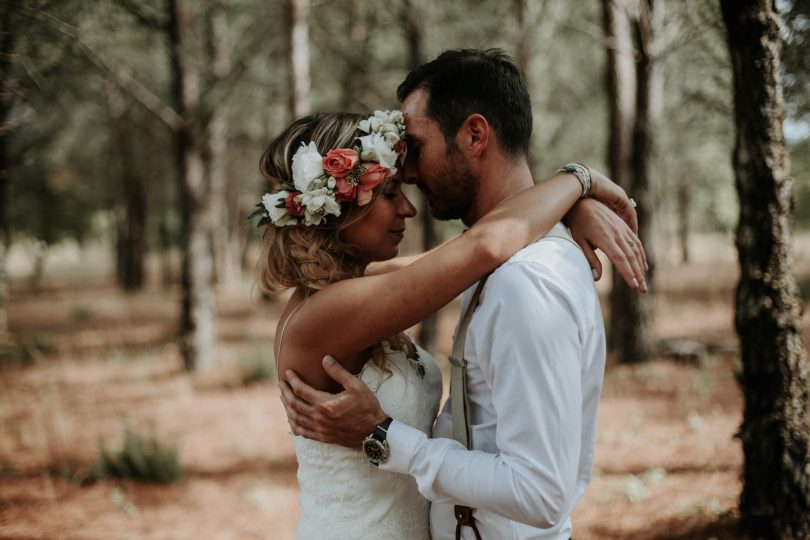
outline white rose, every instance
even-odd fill
[[[336,185],[336,180],[334,177],[330,176],[327,181],[327,187],[330,189],[334,189]]]
[[[387,132],[383,135],[385,140],[390,146],[394,146],[395,144],[399,142],[400,138],[398,132]]]
[[[366,133],[370,133],[370,123],[368,119],[359,122],[358,126],[360,130]]]
[[[388,168],[394,168],[396,163],[396,154],[384,137],[377,133],[372,134],[359,138],[362,146],[361,158],[365,161],[376,161],[382,166]]]
[[[293,225],[297,223],[297,218],[288,212],[285,202],[285,199],[289,196],[290,192],[285,190],[273,194],[267,193],[262,196],[262,203],[268,214],[271,220],[275,225],[280,226]],[[279,203],[283,204],[281,208],[278,207]]]
[[[319,189],[308,192],[302,194],[301,204],[305,207],[307,213],[312,213],[331,214],[336,216],[340,216],[340,205],[336,201],[333,194],[329,189],[324,187]]]
[[[304,192],[308,189],[311,182],[324,174],[323,167],[323,158],[318,152],[317,148],[314,142],[310,142],[309,145],[302,145],[295,153],[292,160],[292,169],[294,185],[298,191]]]

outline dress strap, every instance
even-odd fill
[[[288,324],[292,318],[296,313],[304,304],[308,302],[308,298],[306,298],[297,306],[293,309],[287,317],[282,326],[278,341],[277,351],[275,355],[275,361],[276,373],[278,373],[279,358],[282,350],[284,335]]]

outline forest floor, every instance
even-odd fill
[[[174,339],[179,291],[151,287],[135,295],[124,295],[110,281],[49,276],[35,295],[22,280],[12,286],[10,324],[19,344],[17,358],[5,354],[0,365],[0,539],[292,539],[299,510],[293,446],[274,382],[244,383],[254,364],[272,359],[272,339],[284,296],[263,303],[250,280],[236,290],[219,293],[221,349],[216,367],[198,375],[185,374]],[[699,361],[661,357],[635,367],[609,361],[601,405],[593,482],[573,515],[576,539],[735,539],[742,455],[739,441],[733,437],[741,421],[742,401],[734,376],[738,363],[732,320],[732,301],[736,272],[732,253],[709,242],[697,249],[692,264],[660,268],[655,287],[656,335],[662,339],[686,339],[712,346]],[[120,446],[126,428],[177,447],[184,472],[182,479],[167,486],[128,480],[86,481],[91,465],[99,459],[101,445]],[[804,238],[796,251],[796,273],[807,301],[810,279],[810,238]],[[446,357],[458,307],[456,302],[441,311],[439,357]],[[803,319],[804,340],[810,340],[810,316]],[[598,284],[604,298],[608,283]]]

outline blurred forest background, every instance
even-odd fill
[[[653,293],[634,308],[607,271],[599,284],[613,351],[606,379],[594,483],[574,516],[577,538],[736,538],[743,455],[737,434],[744,403],[736,380],[742,369],[733,320],[738,267],[733,235],[741,214],[731,157],[735,143],[734,79],[721,6],[717,1],[405,0],[0,0],[0,337],[0,538],[292,538],[297,511],[294,455],[273,378],[272,338],[286,295],[263,296],[254,273],[262,238],[247,218],[265,187],[257,162],[266,145],[296,116],[312,110],[369,111],[398,107],[394,91],[410,69],[451,47],[505,48],[522,68],[533,100],[534,132],[529,160],[538,181],[569,161],[585,162],[614,175],[642,205],[645,244],[653,258]],[[793,269],[803,304],[810,295],[810,2],[780,0],[785,140],[793,181]],[[410,225],[403,252],[415,252],[459,233],[461,224],[435,222],[422,210]],[[455,303],[416,330],[424,345],[446,356],[457,312]],[[616,164],[616,133],[629,140],[643,119],[642,145],[622,150],[644,158]],[[628,330],[617,315],[632,311],[640,317]],[[806,343],[810,326],[805,315],[800,326]]]

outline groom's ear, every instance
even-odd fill
[[[468,116],[460,127],[457,136],[457,145],[470,157],[479,157],[487,147],[489,143],[490,127],[485,117],[480,114],[476,113]]]

